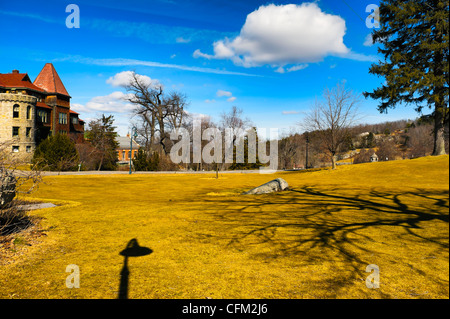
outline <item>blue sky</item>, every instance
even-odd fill
[[[233,105],[243,109],[245,115],[259,128],[279,128],[281,133],[291,130],[302,131],[297,125],[325,87],[332,87],[345,80],[346,86],[358,93],[372,90],[385,80],[368,73],[370,65],[379,58],[376,45],[370,46],[366,40],[372,30],[366,26],[366,6],[378,3],[372,0],[279,1],[275,2],[220,0],[199,1],[161,0],[145,1],[75,0],[71,2],[51,0],[47,1],[25,1],[19,3],[0,1],[0,28],[4,34],[0,50],[0,74],[16,69],[28,73],[33,81],[46,62],[53,63],[72,98],[72,107],[87,122],[103,113],[114,115],[120,135],[125,135],[130,127],[130,106],[120,99],[125,93],[124,89],[119,85],[128,71],[132,70],[162,84],[167,91],[177,90],[186,94],[190,103],[187,110],[191,113],[209,115],[217,122],[221,113],[230,110]],[[361,98],[360,110],[364,117],[362,122],[373,123],[402,119],[412,119],[417,117],[413,107],[400,106],[386,114],[379,114],[376,101]],[[80,28],[68,28],[65,21],[71,12],[66,12],[66,6],[71,3],[76,4],[80,11]]]

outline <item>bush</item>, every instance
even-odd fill
[[[67,135],[57,134],[56,135],[48,137],[38,145],[34,154],[33,163],[40,169],[54,171],[67,171],[74,170],[77,168],[79,157],[75,145]]]
[[[362,149],[354,158],[353,164],[363,163],[367,163],[370,162],[370,158],[374,152],[374,150],[372,149]]]
[[[160,157],[158,152],[153,152],[152,156],[151,157],[147,155],[147,154],[143,148],[139,148],[138,152],[133,160],[133,164],[136,171],[155,171],[160,170]]]

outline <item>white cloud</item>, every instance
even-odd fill
[[[231,97],[232,95],[232,93],[228,91],[220,90],[218,90],[216,94],[219,97],[225,96],[227,97]]]
[[[275,72],[283,74],[284,72],[285,74],[285,69],[281,66],[279,67],[275,70]]]
[[[194,51],[193,56],[194,58],[198,58],[201,57],[209,60],[210,59],[214,58],[214,56],[202,53],[199,49],[198,49]]]
[[[373,42],[372,35],[370,32],[366,37],[364,41],[363,45],[366,46],[370,47],[373,46]]]
[[[178,37],[177,39],[176,37],[176,42],[179,43],[188,43],[192,40],[189,39],[186,39],[182,37]]]
[[[208,103],[215,103],[216,101],[214,99],[210,100],[211,99],[207,99],[203,102]]]
[[[129,84],[131,82],[133,73],[132,71],[125,71],[118,73],[111,77],[106,80],[106,83],[111,85],[114,87],[125,86]],[[141,81],[147,85],[157,87],[161,86],[161,85],[158,80],[151,79],[150,77],[144,75],[136,74],[137,78]]]
[[[230,102],[232,102],[236,100],[237,98],[233,96],[232,97],[232,92],[222,90],[218,90],[216,93],[217,97],[228,97],[227,101]]]
[[[230,59],[237,65],[248,67],[266,65],[271,65],[275,67],[282,67],[288,64],[301,64],[321,61],[326,55],[343,55],[350,52],[342,40],[346,32],[345,22],[341,17],[322,12],[316,3],[304,3],[300,5],[291,4],[285,5],[276,5],[272,4],[260,7],[255,11],[249,14],[238,36],[233,39],[226,38],[213,43],[214,55],[209,55],[197,50],[193,53],[195,57],[222,59]],[[290,71],[299,70],[298,66]],[[280,68],[276,71],[282,72]]]
[[[122,58],[110,58],[100,59],[85,57],[78,55],[70,55],[60,58],[56,58],[52,59],[52,62],[70,61],[76,63],[81,63],[89,65],[109,66],[144,66],[164,68],[169,68],[188,71],[213,74],[230,75],[235,75],[257,77],[262,77],[258,75],[246,73],[229,71],[221,69],[206,68],[173,64],[162,63],[158,62],[141,60]]]
[[[294,72],[300,70],[302,70],[308,67],[308,64],[303,64],[301,65],[295,65],[287,69],[287,72]]]
[[[124,100],[131,95],[118,91],[116,91],[108,95],[102,96],[97,96],[93,98],[88,102],[84,105],[80,104],[72,104],[72,109],[80,113],[85,112],[104,112],[123,113],[127,113],[133,110],[134,106],[130,103]]]
[[[276,69],[275,72],[279,73],[292,72],[298,71],[304,69],[308,67],[308,64],[302,64],[300,65],[295,65],[286,69],[285,68],[281,66]]]
[[[376,62],[380,59],[376,56],[372,55],[368,55],[352,52],[347,53],[349,54],[341,55],[336,55],[342,58],[349,59],[357,61],[368,62]]]
[[[283,116],[284,115],[298,114],[301,112],[297,111],[282,111]]]

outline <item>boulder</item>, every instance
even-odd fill
[[[16,194],[16,179],[13,177],[9,175],[4,174],[0,174],[0,208],[2,208],[6,207],[6,205],[12,201]]]
[[[285,180],[281,178],[277,178],[264,184],[243,193],[243,195],[254,194],[264,194],[281,191],[288,189],[289,185],[288,184]]]

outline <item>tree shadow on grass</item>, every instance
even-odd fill
[[[211,200],[211,213],[216,215],[226,230],[221,234],[227,234],[229,241],[228,246],[243,250],[251,250],[256,258],[265,259],[298,256],[306,263],[336,262],[337,271],[342,270],[349,275],[334,278],[339,282],[339,286],[354,279],[368,264],[366,257],[375,254],[385,254],[393,243],[401,245],[412,244],[426,244],[433,247],[435,256],[449,250],[448,233],[439,232],[435,233],[425,230],[439,223],[444,223],[440,229],[448,229],[449,217],[449,200],[447,191],[418,189],[404,192],[386,192],[373,189],[367,192],[345,189],[322,189],[305,186],[301,188],[293,188],[286,192],[263,195],[254,195],[229,198],[226,202],[221,202],[216,199]]]

